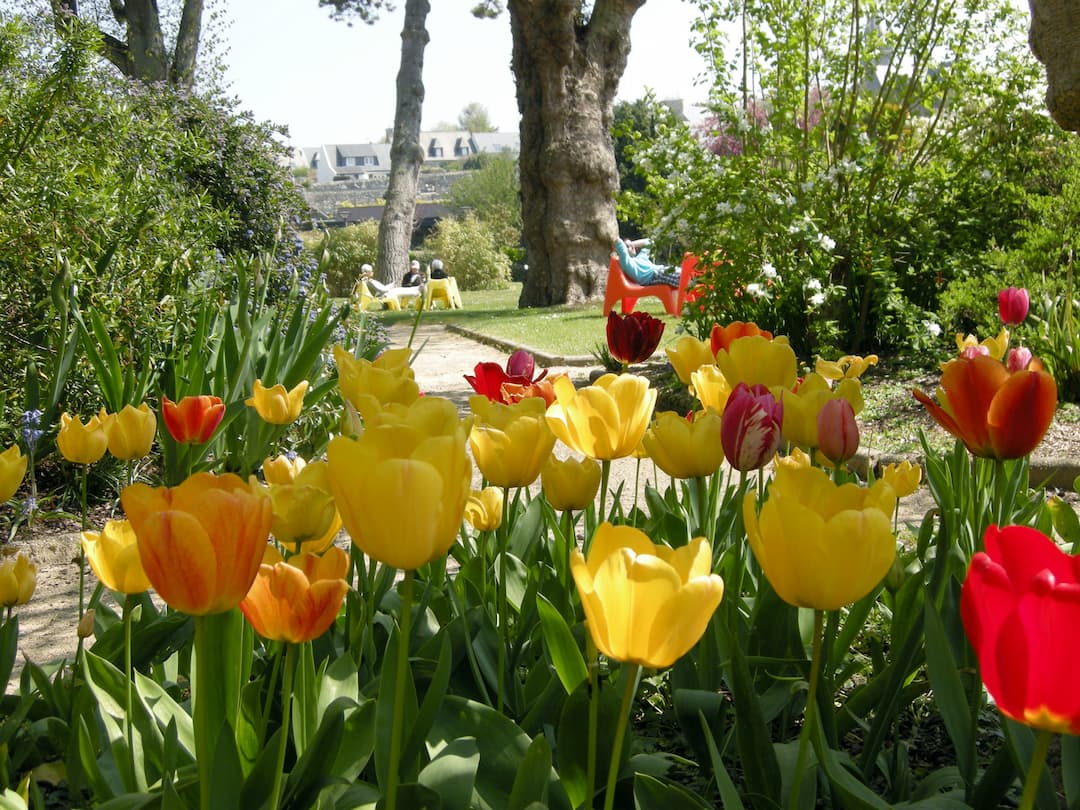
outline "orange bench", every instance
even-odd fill
[[[622,314],[632,313],[639,298],[654,297],[660,300],[668,314],[679,317],[684,302],[686,290],[690,280],[697,272],[698,259],[688,252],[683,258],[680,275],[680,282],[677,288],[665,284],[641,285],[630,280],[622,270],[617,256],[612,255],[610,262],[603,311],[603,316],[607,316],[617,302],[621,302]]]

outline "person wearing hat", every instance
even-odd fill
[[[430,269],[430,278],[435,279],[444,279],[448,277],[441,259],[436,258],[431,262]]]
[[[409,287],[423,287],[424,279],[421,273],[420,262],[416,260],[413,260],[402,281],[402,286]]]

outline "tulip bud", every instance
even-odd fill
[[[980,355],[990,355],[990,351],[988,347],[981,345],[976,345],[974,346],[967,346],[961,351],[960,356],[965,358],[970,359]]]
[[[742,471],[759,469],[770,460],[778,448],[781,441],[781,428],[783,420],[783,406],[764,385],[756,384],[752,387],[740,382],[732,392],[723,411],[721,430],[721,440],[725,456],[733,468]]]
[[[476,531],[494,531],[501,525],[503,517],[503,499],[502,490],[497,487],[487,487],[482,490],[472,490],[465,507],[464,518]]]
[[[511,354],[506,363],[506,371],[509,376],[516,376],[525,377],[532,382],[535,369],[535,361],[533,357],[529,352],[519,349]]]
[[[82,616],[77,624],[77,634],[80,639],[90,638],[94,633],[95,611],[89,608]]]
[[[0,454],[0,503],[4,503],[12,498],[18,489],[26,473],[28,461],[27,457],[23,455],[18,445],[16,444],[9,447]]]
[[[1031,362],[1033,356],[1031,351],[1025,347],[1018,347],[1010,350],[1007,356],[1007,367],[1010,372],[1021,371],[1027,369]]]
[[[905,565],[898,554],[894,559],[892,564],[884,579],[884,586],[890,594],[896,594],[900,589],[908,577]]]
[[[838,464],[850,459],[856,452],[859,446],[859,432],[855,419],[854,409],[846,399],[838,397],[826,401],[817,416],[818,448],[822,454],[831,461]]]
[[[1007,325],[1014,325],[1022,323],[1026,319],[1029,309],[1029,292],[1024,288],[1009,287],[999,291],[998,298],[1000,320]]]

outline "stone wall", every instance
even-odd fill
[[[358,206],[376,204],[384,199],[388,183],[388,177],[384,175],[366,180],[344,181],[327,184],[320,184],[302,189],[305,199],[310,207],[324,214],[333,216],[339,206],[346,204]],[[420,173],[418,200],[434,201],[443,199],[455,182],[469,173],[457,170],[457,172],[442,172]]]

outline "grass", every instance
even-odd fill
[[[460,310],[433,309],[422,314],[423,323],[451,323],[550,355],[565,356],[588,356],[598,344],[606,344],[606,320],[602,314],[602,302],[529,309],[519,309],[517,304],[521,289],[521,283],[514,283],[507,290],[462,291],[464,308]],[[663,319],[667,325],[661,344],[661,349],[679,337],[675,330],[680,320],[667,314],[657,299],[642,299],[637,309]],[[410,320],[416,315],[411,310],[399,312],[382,312],[383,323],[392,324]]]

